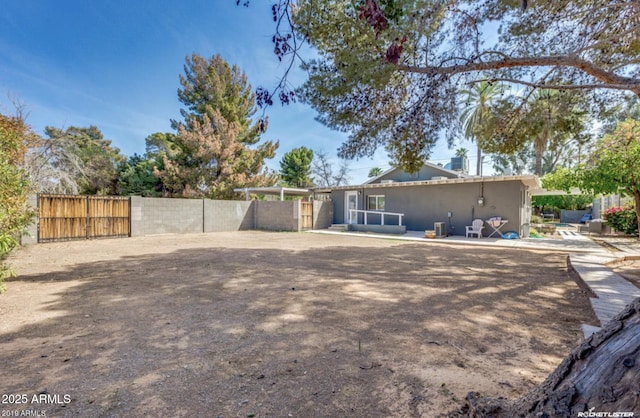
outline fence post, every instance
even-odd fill
[[[89,239],[90,235],[90,205],[89,196],[86,196],[86,216],[85,223],[86,223],[85,227],[85,231],[86,239]]]

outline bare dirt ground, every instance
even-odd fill
[[[635,285],[635,286],[640,288],[640,260],[631,260],[624,262],[620,263],[612,267],[612,270],[616,272]]]
[[[415,243],[345,236],[302,233],[270,233],[256,231],[178,236],[166,236],[33,245],[16,252],[11,261],[21,276],[8,282],[6,294],[0,295],[0,394],[3,398],[0,411],[44,411],[46,416],[361,417],[428,417],[454,414],[469,391],[479,391],[484,396],[518,397],[542,381],[581,339],[580,323],[596,324],[586,294],[578,287],[566,264],[566,255],[560,253]]]

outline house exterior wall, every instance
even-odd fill
[[[358,209],[366,209],[367,197],[371,195],[385,195],[385,212],[395,212],[404,213],[403,224],[410,230],[433,230],[435,222],[445,222],[450,235],[464,235],[466,226],[471,224],[472,220],[478,218],[485,220],[497,215],[509,221],[503,228],[502,232],[514,230],[523,236],[525,232],[523,225],[527,222],[524,216],[527,198],[525,186],[519,181],[502,181],[500,182],[486,182],[428,185],[378,187],[374,188],[353,188],[361,192],[358,198]],[[331,192],[334,203],[334,223],[346,223],[344,219],[344,189]],[[394,224],[398,218],[394,216],[387,216],[384,224]],[[379,223],[379,217],[368,215],[368,223]],[[484,196],[484,206],[477,205],[479,196]],[[484,236],[488,235],[493,231],[485,224]],[[358,222],[362,222],[361,216]],[[451,217],[447,216],[450,211]]]

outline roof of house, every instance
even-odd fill
[[[457,171],[451,170],[439,165],[431,163],[427,161],[422,165],[430,167],[443,172],[445,174],[453,175],[457,177],[468,177],[464,173]],[[396,167],[392,167],[381,174],[368,180],[364,184],[369,184],[377,182],[380,179],[395,171],[402,170],[401,168]]]
[[[317,193],[328,193],[334,190],[347,190],[362,189],[383,188],[396,187],[419,186],[436,185],[451,184],[501,182],[508,181],[520,181],[527,186],[531,188],[531,192],[542,188],[538,177],[534,175],[508,175],[510,176],[463,177],[448,179],[412,181],[384,183],[366,183],[359,185],[338,186],[327,188],[316,188],[312,190]]]

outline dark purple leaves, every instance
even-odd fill
[[[385,55],[386,60],[390,63],[394,64],[398,63],[402,53],[403,49],[403,45],[406,41],[406,37],[403,36],[403,38],[392,43],[388,48]]]
[[[388,24],[387,19],[384,13],[375,0],[365,0],[365,4],[360,8],[359,15],[359,19],[366,19],[367,23],[374,28],[375,33],[377,38],[379,33],[388,28]]]
[[[256,102],[259,107],[270,106],[274,105],[273,104],[272,96],[268,90],[262,87],[258,87],[256,90]]]
[[[289,104],[295,102],[295,94],[293,91],[289,91],[281,90],[279,93],[279,98],[282,104],[282,105]]]
[[[272,41],[274,44],[274,53],[278,58],[281,62],[284,56],[288,53],[292,51],[293,49],[289,42],[293,38],[291,33],[284,35],[278,33],[272,36]]]
[[[358,17],[361,19],[366,19],[367,23],[374,29],[376,37],[383,31],[387,29],[388,25],[388,21],[383,10],[379,6],[375,0],[365,0],[364,5],[360,8]],[[403,45],[406,41],[406,37],[403,38],[392,43],[388,48],[385,55],[385,59],[390,63],[395,64],[399,62],[403,49]]]

